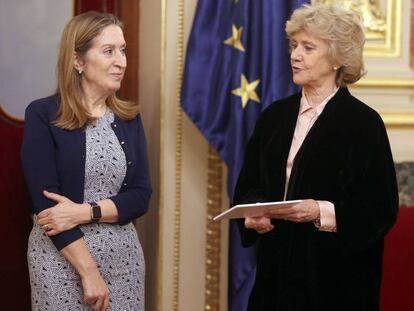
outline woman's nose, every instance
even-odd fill
[[[116,53],[115,61],[115,65],[121,67],[121,68],[125,68],[126,66],[126,58],[125,54],[121,53],[123,52],[120,52]]]
[[[300,51],[299,53],[298,48],[295,48],[291,50],[290,59],[293,60],[300,60]]]

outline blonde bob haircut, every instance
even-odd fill
[[[354,13],[336,6],[331,6],[319,4],[313,5],[305,5],[294,11],[289,21],[287,21],[285,29],[289,40],[297,32],[304,31],[313,36],[326,42],[328,46],[328,52],[332,62],[340,66],[337,72],[336,79],[337,86],[345,86],[356,82],[365,74],[363,58],[363,49],[365,41],[365,36],[361,17]]]
[[[59,108],[57,118],[54,123],[56,126],[70,130],[78,129],[95,120],[82,103],[83,95],[83,91],[81,81],[81,76],[74,68],[75,54],[82,59],[84,59],[88,51],[92,46],[95,38],[100,35],[104,28],[111,25],[116,25],[122,29],[123,26],[116,16],[109,14],[90,11],[72,18],[65,27],[62,35],[58,57],[57,68],[58,83],[56,94],[59,100]],[[116,115],[122,119],[127,120],[133,119],[138,113],[138,105],[118,99],[114,93],[106,99],[106,104]]]

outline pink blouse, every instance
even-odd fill
[[[317,106],[313,108],[309,103],[303,90],[302,93],[299,112],[292,142],[288,157],[286,172],[286,177],[285,196],[286,198],[287,187],[291,173],[295,157],[306,136],[311,128],[324,109],[329,100],[335,95],[338,90],[338,87],[334,92],[327,97]],[[336,232],[336,221],[334,204],[328,201],[317,201],[320,209],[320,224],[315,224],[319,229],[321,231]]]

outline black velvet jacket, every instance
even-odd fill
[[[284,311],[307,310],[378,310],[382,267],[383,239],[395,222],[398,210],[398,193],[392,156],[385,128],[381,118],[375,111],[352,96],[346,88],[340,88],[334,97],[330,100],[305,139],[295,159],[287,191],[287,199],[310,199],[331,201],[335,206],[337,233],[321,232],[311,223],[295,223],[279,220],[273,220],[275,229],[266,234],[260,235],[243,227],[244,220],[239,220],[243,246],[248,246],[258,242],[257,271],[255,285],[249,300],[249,310],[271,310]],[[245,161],[236,186],[234,204],[283,200],[287,160],[299,110],[301,92],[270,105],[258,119],[255,130],[247,146]]]

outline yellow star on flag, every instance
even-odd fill
[[[238,30],[235,25],[232,25],[232,36],[223,42],[226,44],[232,46],[237,49],[243,52],[245,51],[245,50],[241,41],[241,39],[243,27],[240,27]]]
[[[241,97],[242,103],[242,107],[245,108],[249,99],[255,101],[255,102],[260,103],[260,99],[256,92],[255,91],[256,88],[260,82],[260,80],[256,80],[250,83],[248,81],[244,75],[242,73],[241,78],[241,84],[240,88],[232,90],[232,94],[236,95]]]

